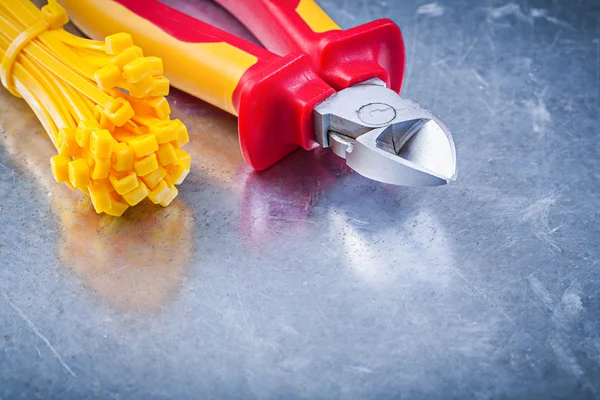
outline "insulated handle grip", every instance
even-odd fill
[[[337,25],[314,0],[215,0],[237,17],[268,49],[281,55],[301,51],[311,56],[315,68],[322,78],[337,90],[341,90],[357,83],[373,78],[380,78],[392,89],[399,92],[402,84],[405,62],[404,44],[401,32],[395,23],[386,19],[377,20],[348,30],[341,30]]]
[[[234,100],[234,93],[243,77],[250,68],[258,64],[267,64],[275,62],[279,57],[261,48],[182,13],[154,0],[60,0],[77,26],[89,36],[101,40],[108,35],[120,32],[128,32],[133,36],[134,42],[144,49],[163,60],[166,76],[171,80],[171,84],[234,115],[238,115],[238,108]]]

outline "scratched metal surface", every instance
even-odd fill
[[[179,92],[171,97],[175,114],[190,127],[195,168],[181,189],[179,200],[166,210],[142,205],[119,220],[94,215],[87,200],[52,182],[48,161],[53,149],[25,104],[1,91],[0,106],[0,399],[73,398],[445,398],[598,398],[600,394],[600,189],[600,7],[597,1],[450,1],[426,4],[417,0],[388,1],[328,0],[321,4],[346,28],[379,17],[392,17],[404,29],[409,61],[404,94],[432,108],[454,131],[459,160],[459,180],[453,185],[432,189],[393,188],[363,179],[324,151],[297,152],[264,174],[255,174],[243,165],[238,148],[235,119]],[[175,2],[243,35],[248,33],[210,3]]]

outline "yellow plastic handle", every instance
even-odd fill
[[[310,28],[314,33],[321,33],[334,30],[339,30],[341,29],[321,7],[313,0],[300,0],[296,7],[295,11]]]
[[[236,116],[237,111],[232,99],[235,91],[244,74],[258,61],[260,54],[252,54],[252,51],[244,50],[242,41],[236,42],[230,36],[223,40],[221,32],[210,32],[213,28],[176,11],[154,0],[148,0],[138,9],[134,8],[141,2],[105,0],[60,0],[79,29],[93,38],[100,38],[122,31],[127,31],[140,46],[163,60],[167,76],[173,85]]]

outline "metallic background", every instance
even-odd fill
[[[431,108],[453,131],[459,162],[459,181],[446,187],[427,189],[390,187],[358,177],[327,151],[297,152],[261,175],[246,168],[239,154],[235,119],[180,92],[171,97],[173,112],[190,127],[195,166],[172,206],[164,210],[150,205],[138,207],[119,220],[95,215],[87,199],[53,182],[48,164],[53,148],[25,103],[0,90],[0,399],[71,398],[397,398],[600,398],[600,139],[600,4],[596,1],[524,0],[427,2],[415,0],[324,0],[320,3],[345,28],[380,17],[393,18],[403,29],[407,45],[408,66],[403,94]],[[169,2],[244,36],[248,33],[210,2],[181,0]]]

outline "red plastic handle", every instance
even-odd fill
[[[371,78],[379,78],[395,91],[400,92],[403,79],[405,64],[405,50],[401,31],[393,21],[385,19],[375,21],[347,30],[339,30],[333,21],[311,0],[215,0],[234,15],[270,50],[279,54],[284,54],[300,51],[310,55],[314,66],[320,76],[338,91]]]
[[[238,128],[242,153],[247,164],[257,170],[263,170],[269,167],[293,151],[299,146],[307,150],[311,150],[318,146],[315,140],[314,108],[320,103],[334,94],[335,90],[321,79],[312,68],[310,58],[304,54],[286,56],[275,63],[253,66],[243,77],[234,94],[234,102],[239,103],[239,115]]]
[[[156,35],[145,36],[147,32],[131,31],[135,41],[142,39],[146,52],[168,59],[170,51],[169,45],[181,47],[181,43],[225,43],[256,57],[257,61],[247,68],[239,80],[231,99],[233,105],[239,116],[239,134],[242,153],[247,164],[257,170],[266,169],[300,146],[307,150],[315,148],[313,111],[315,106],[335,93],[334,89],[322,80],[314,71],[309,57],[301,52],[281,57],[253,44],[178,11],[155,0],[114,0],[134,14],[131,18],[142,18],[147,22],[130,24],[143,30],[149,22],[167,35],[168,43],[156,40]],[[221,71],[234,70],[240,67],[236,58],[216,53],[216,59],[188,59],[194,65],[188,65],[184,68],[197,71],[197,79],[208,79],[203,73],[210,73],[209,79],[228,79]],[[101,12],[105,0],[86,0],[101,5],[97,12]],[[167,68],[166,73],[180,70],[174,66],[171,71]]]

